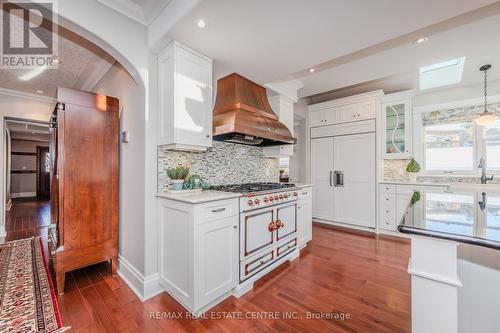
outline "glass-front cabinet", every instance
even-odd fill
[[[387,101],[383,101],[382,108],[383,146],[383,155],[384,159],[403,159],[411,157],[411,99],[406,99]]]

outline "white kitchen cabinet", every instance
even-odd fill
[[[297,229],[298,247],[303,249],[312,238],[312,187],[307,187],[309,188],[304,188],[299,191],[299,198],[297,206]]]
[[[238,198],[222,200],[198,204],[191,204],[170,199],[158,198],[158,208],[160,243],[160,283],[168,293],[183,305],[189,311],[196,314],[202,313],[229,295],[239,282],[239,207]]]
[[[332,137],[316,138],[311,139],[311,179],[314,186],[313,199],[313,216],[318,219],[368,228],[375,228],[376,224],[375,173],[375,133],[359,133],[354,129],[350,129],[349,135],[341,135]],[[374,131],[374,125],[370,128]]]
[[[323,124],[323,111],[313,111],[315,112],[310,112],[309,117],[309,123],[310,127],[315,127],[322,126]]]
[[[158,137],[157,144],[173,150],[205,150],[212,145],[212,60],[196,51],[174,40],[158,57],[159,85],[159,107],[160,111]]]
[[[195,281],[197,290],[194,293],[200,297],[195,302],[195,308],[200,308],[208,304],[235,287],[238,282],[238,259],[239,248],[237,226],[234,217],[227,217],[222,219],[199,225],[196,228],[196,240],[195,249],[196,257],[195,267],[197,268]]]
[[[337,222],[370,228],[375,228],[376,224],[376,212],[375,190],[376,186],[375,173],[375,133],[363,133],[334,137],[334,149],[333,196],[333,220]]]
[[[313,216],[317,218],[329,220],[333,218],[333,164],[333,137],[311,139],[311,179],[314,186],[312,209]]]
[[[380,104],[380,99],[383,95],[383,91],[380,90],[330,101],[310,105],[308,109],[310,113],[309,123],[310,127],[318,127],[372,119],[376,119]]]
[[[443,186],[414,185],[396,184],[391,184],[381,183],[379,186],[379,221],[378,225],[382,232],[387,231],[395,233],[397,232],[397,228],[406,212],[409,204],[414,192],[422,191],[423,189],[441,191],[446,188]]]
[[[310,127],[316,127],[321,126],[332,125],[338,123],[337,118],[338,113],[338,109],[331,107],[333,108],[329,108],[312,112],[311,111],[310,120]]]
[[[411,142],[412,144],[412,98],[415,91],[407,91],[393,94],[387,95],[382,98],[382,105],[381,107],[382,113],[381,117],[383,145],[382,150],[384,159],[406,159],[411,157],[412,151]]]

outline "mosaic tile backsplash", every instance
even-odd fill
[[[409,161],[405,159],[395,159],[393,160],[383,160],[383,172],[385,181],[408,182],[411,180],[411,175],[406,171],[406,167]]]
[[[401,160],[384,160],[383,168],[384,172],[384,181],[407,182],[413,182],[412,176],[406,170],[406,165],[408,164],[408,160],[405,159]],[[481,182],[479,176],[466,176],[468,177],[460,176],[426,176],[419,174],[416,180],[418,182],[435,183],[453,183],[476,184]],[[493,181],[489,181],[488,183],[496,184],[500,184],[500,178],[494,178]]]
[[[167,168],[178,166],[189,165],[191,174],[197,174],[205,180],[214,185],[255,182],[279,182],[279,159],[266,157],[263,152],[263,148],[230,143],[225,142],[213,141],[213,147],[204,152],[185,152],[168,150],[161,147],[158,148],[158,191],[162,192],[167,189],[171,179],[167,176]]]

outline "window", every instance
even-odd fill
[[[465,57],[462,57],[431,65],[420,68],[420,89],[423,90],[459,83],[462,81],[462,76],[464,67]]]
[[[430,193],[426,193],[426,204],[425,215],[426,227],[431,230],[463,234],[473,236],[474,234],[474,196],[465,194]]]
[[[488,199],[486,211],[485,236],[490,239],[494,239],[495,240],[500,241],[500,196],[488,196]]]
[[[474,152],[473,125],[470,121],[461,123],[443,124],[424,126],[425,149],[424,150],[425,170],[431,172],[452,172],[456,171],[465,173],[474,171]]]
[[[488,170],[495,172],[500,172],[500,119],[495,124],[487,126],[485,129],[485,139],[487,162],[487,166]]]

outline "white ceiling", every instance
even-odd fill
[[[159,14],[172,0],[96,0],[104,5],[116,11],[145,25],[150,24]]]
[[[36,123],[30,122],[26,122],[14,120],[6,120],[6,126],[9,130],[12,139],[22,139],[26,140],[47,141],[49,140],[49,128],[47,124]]]
[[[304,84],[304,88],[300,92],[300,96],[308,96],[323,92],[362,84],[365,91],[372,89],[382,89],[386,92],[419,88],[419,68],[428,65],[464,56],[466,57],[463,78],[460,85],[469,85],[482,82],[484,76],[478,70],[481,65],[488,63],[494,66],[489,73],[489,80],[500,79],[500,43],[497,42],[500,29],[500,13],[443,32],[432,35],[426,43],[416,45],[410,42],[378,53],[345,63],[309,76],[302,77],[301,80]],[[451,87],[447,86],[440,89],[446,89]]]
[[[492,52],[492,48],[484,49],[484,38],[475,43],[476,32],[461,31],[467,35],[467,43],[460,43],[461,38],[449,39],[442,45],[432,36],[428,43],[421,45],[420,49],[410,42],[395,49],[379,49],[375,54],[353,61],[346,61],[342,64],[304,76],[304,72],[309,68],[343,58],[379,44],[384,43],[495,2],[491,0],[419,0],[381,0],[377,1],[355,0],[348,1],[336,0],[316,0],[312,1],[292,0],[252,0],[205,0],[179,22],[170,33],[171,37],[187,44],[214,59],[214,73],[216,79],[233,72],[237,72],[261,84],[298,78],[306,85],[299,94],[305,96],[343,87],[410,73],[420,65],[432,63],[435,59],[444,60],[453,54],[462,55],[464,48],[472,49],[477,46],[478,50],[469,50],[472,56],[484,56]],[[201,18],[208,22],[205,29],[198,29],[196,21]],[[498,30],[495,23],[488,22]],[[490,31],[490,38],[495,35]]]
[[[55,97],[57,86],[86,90],[90,89],[102,76],[111,66],[115,60],[103,50],[88,41],[73,33],[59,26],[57,35],[58,41],[58,59],[62,61],[58,66],[58,69],[48,69],[44,71],[39,75],[28,81],[24,81],[18,78],[22,75],[30,71],[22,69],[0,69],[0,88],[5,88],[34,94],[38,90],[44,91],[41,95],[49,97]]]

